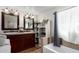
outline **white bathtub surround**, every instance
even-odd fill
[[[61,45],[61,47],[59,47],[53,46],[53,43],[46,45],[43,47],[43,53],[79,53],[79,50],[74,49]]]

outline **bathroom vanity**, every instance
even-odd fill
[[[3,33],[8,36],[7,37],[9,40],[10,38],[11,49],[12,54],[13,53],[18,52],[20,52],[29,48],[31,48],[35,46],[35,33],[33,32],[11,32],[7,33]]]
[[[35,34],[33,28],[34,30],[34,19],[30,17],[27,18],[26,19],[24,15],[23,20],[24,18],[23,22],[24,20],[24,26],[21,27],[19,21],[19,15],[20,14],[16,15],[10,12],[8,13],[3,12],[1,13],[2,17],[2,31],[4,31],[3,35],[6,35],[8,39],[10,39],[11,48],[11,52],[14,52],[12,53],[16,52],[20,52],[27,49],[35,46]]]

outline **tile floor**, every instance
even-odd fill
[[[20,52],[18,53],[42,53],[42,48],[32,47],[34,48],[30,48]]]

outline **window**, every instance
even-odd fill
[[[79,7],[75,7],[61,12],[59,12],[57,14],[57,19],[58,23],[57,21],[58,25],[58,33],[59,37],[61,37],[65,40],[72,43],[79,44]]]

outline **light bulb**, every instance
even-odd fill
[[[6,9],[4,9],[5,14],[6,13],[9,13],[9,11],[7,7]]]
[[[8,12],[8,9],[6,7],[5,12]]]
[[[14,15],[18,15],[18,12],[15,12]]]
[[[32,19],[34,19],[34,16],[31,16]]]
[[[28,18],[29,16],[30,15],[25,15],[25,18]]]

